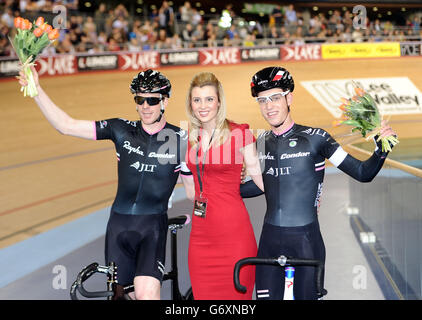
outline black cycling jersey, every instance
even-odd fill
[[[141,121],[133,121],[114,118],[95,122],[97,140],[108,139],[114,141],[118,162],[118,187],[116,197],[112,206],[112,211],[122,214],[142,215],[153,214],[166,214],[168,206],[168,202],[178,178],[179,172],[186,175],[190,174],[185,163],[185,158],[187,147],[187,132],[166,122],[162,129],[156,132],[148,132],[143,129]]]
[[[332,164],[347,174],[362,182],[369,182],[374,178],[381,168],[385,160],[387,153],[383,153],[379,147],[367,161],[359,161],[351,156],[323,129],[307,127],[293,123],[291,128],[282,134],[277,135],[272,131],[266,131],[257,138],[257,146],[258,154],[261,164],[267,208],[264,222],[277,226],[290,227],[308,225],[316,220],[323,183],[325,163],[325,159],[329,159]],[[263,193],[251,180],[249,182],[241,186],[242,197],[252,197]]]

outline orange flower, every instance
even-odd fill
[[[21,29],[26,30],[28,30],[32,28],[32,24],[29,20],[25,19],[23,19],[21,23]]]
[[[358,87],[355,87],[355,93],[359,96],[361,97],[364,96],[365,92],[362,88]]]
[[[22,23],[23,19],[22,17],[16,17],[14,20],[14,25],[16,28],[20,28],[22,27]]]
[[[359,99],[357,96],[354,96],[353,95],[352,100],[356,102],[360,100]]]
[[[36,37],[39,37],[43,35],[43,30],[40,28],[36,28],[33,32]]]
[[[342,97],[340,100],[344,103],[342,104],[348,105],[349,104],[349,100],[345,98]]]
[[[340,109],[345,112],[346,110],[346,106],[347,105],[343,104],[339,106]]]
[[[35,23],[37,27],[38,26],[39,27],[44,24],[45,21],[43,17],[41,16],[39,17],[38,17]]]
[[[54,40],[58,38],[60,36],[59,31],[58,29],[52,29],[48,34],[49,41],[50,40]]]
[[[53,29],[51,25],[45,24],[43,26],[43,31],[46,33],[48,33]]]

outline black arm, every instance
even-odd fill
[[[383,165],[388,154],[388,152],[382,152],[381,142],[376,142],[377,148],[374,152],[370,158],[365,161],[361,161],[351,156],[352,155],[347,155],[343,162],[337,167],[341,170],[353,178],[360,182],[371,182],[375,177],[381,169]],[[376,141],[377,136],[374,140]]]

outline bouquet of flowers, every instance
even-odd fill
[[[368,140],[380,134],[382,117],[373,98],[361,88],[355,84],[355,88],[354,88],[356,95],[351,98],[352,99],[340,98],[343,103],[339,108],[342,110],[342,118],[333,122],[334,126],[338,126],[342,124],[353,126],[352,132],[359,132]],[[394,135],[390,136],[384,137],[378,136],[377,142],[381,140],[383,152],[391,151],[393,146],[400,142]],[[368,137],[365,136],[369,133]]]
[[[28,81],[28,85],[20,89],[24,92],[24,96],[34,97],[38,94],[30,67],[35,65],[35,60],[42,51],[59,37],[59,31],[45,22],[43,17],[38,17],[36,21],[32,23],[28,20],[21,17],[16,17],[14,20],[14,24],[17,30],[17,32],[13,39],[9,39],[21,63],[21,68],[25,74]]]

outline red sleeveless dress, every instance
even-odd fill
[[[203,197],[207,199],[207,207],[205,219],[192,214],[192,225],[189,244],[188,257],[189,273],[195,300],[220,300],[233,299],[251,300],[255,281],[255,266],[243,266],[240,273],[240,283],[247,287],[247,294],[242,294],[235,289],[233,279],[233,272],[236,261],[246,257],[255,257],[257,253],[257,245],[253,230],[247,210],[240,195],[240,176],[244,158],[238,149],[256,141],[247,124],[236,124],[230,121],[231,135],[220,147],[211,147],[206,154],[204,172],[202,172],[202,161],[204,153],[201,148],[198,157],[200,171],[203,176]],[[189,146],[186,163],[194,178],[196,196],[200,194],[196,162],[196,155],[197,149]]]

